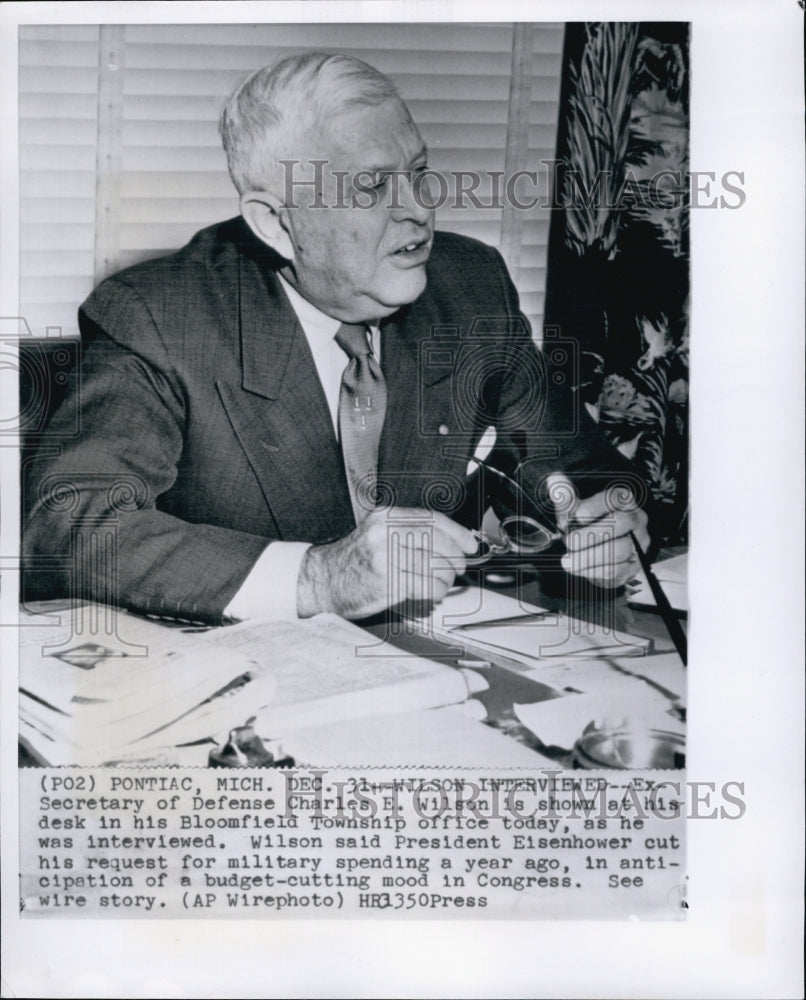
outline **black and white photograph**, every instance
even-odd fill
[[[14,933],[42,947],[57,926],[80,943],[94,925],[140,960],[6,978],[10,997],[45,982],[56,996],[279,995],[797,996],[802,902],[770,888],[742,860],[753,845],[783,839],[765,879],[802,874],[802,820],[782,827],[803,791],[784,782],[802,725],[802,585],[793,573],[802,525],[802,432],[779,414],[802,382],[803,70],[788,50],[777,69],[787,89],[769,94],[770,46],[799,20],[780,2],[757,52],[748,41],[761,17],[750,3],[732,25],[681,4],[511,6],[494,22],[489,12],[310,4],[209,4],[203,9],[157,4],[12,6],[3,28],[16,100],[3,103],[15,149],[3,188],[3,654],[17,669],[4,672],[3,787],[19,790],[12,822],[4,822],[4,886],[12,884]],[[662,955],[668,938],[693,956],[665,985],[641,959],[634,975],[569,968],[576,943],[611,961],[628,928]],[[498,974],[445,969],[438,939],[460,956],[489,929],[503,943]],[[407,974],[378,979],[393,931],[437,971],[431,987]],[[242,960],[234,973],[195,981],[209,939]],[[720,104],[729,46],[752,56],[734,104]],[[295,955],[270,982],[245,943],[274,952],[273,927]],[[359,925],[375,941],[365,980],[348,966]],[[314,925],[335,968],[325,976],[302,957]],[[709,973],[696,973],[703,925],[723,938]],[[522,964],[530,935],[541,937],[547,978]],[[148,961],[162,925],[176,934],[176,955]],[[729,961],[747,967],[743,979],[715,975]],[[730,275],[762,275],[755,290]]]
[[[32,338],[21,344],[23,459],[22,588],[26,642],[21,681],[21,743],[47,764],[97,764],[176,753],[177,763],[205,763],[198,741],[256,715],[257,734],[283,738],[306,724],[318,732],[291,738],[292,756],[307,764],[483,764],[492,761],[477,720],[520,734],[520,745],[562,749],[535,758],[511,747],[512,765],[573,760],[586,766],[674,768],[684,764],[688,443],[688,24],[314,25],[304,33],[333,48],[339,32],[346,51],[297,50],[304,26],[45,26],[21,32],[22,256],[34,268],[49,268],[53,255],[95,289],[76,311],[50,301],[81,279],[21,273],[22,313]],[[42,117],[42,70],[55,59],[76,85],[98,90],[83,143],[53,164],[51,117]],[[139,701],[162,638],[144,623],[99,612],[98,605],[186,624],[171,631],[162,678],[194,695],[174,702],[160,684],[147,685],[154,703],[129,727],[121,674]],[[65,240],[85,227],[89,250],[55,249],[53,229],[36,224],[37,205],[51,192],[87,218],[63,225]],[[531,706],[565,695],[571,715],[562,734],[542,730]],[[107,625],[123,645],[88,663],[77,640]],[[90,601],[67,617],[63,643],[41,601]],[[443,727],[430,710],[471,698],[467,726]],[[47,106],[59,129],[87,106],[78,92]],[[255,677],[218,706],[209,698],[251,670]],[[377,746],[356,720],[386,716]],[[205,687],[196,685],[209,647],[215,659]],[[59,702],[42,656],[64,680]],[[658,609],[653,563],[668,584]],[[125,650],[147,645],[139,661]]]

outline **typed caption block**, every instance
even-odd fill
[[[401,771],[134,769],[64,769],[21,769],[21,909],[24,917],[254,918],[259,917],[394,917],[626,918],[683,919],[685,912],[684,789],[679,772],[625,772],[535,771],[507,777],[440,770],[401,776]]]

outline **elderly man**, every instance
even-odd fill
[[[306,617],[325,610],[360,619],[408,598],[440,600],[478,544],[472,532],[449,515],[458,511],[469,522],[464,480],[485,429],[497,428],[497,451],[518,474],[522,495],[536,499],[553,473],[568,476],[588,497],[577,504],[569,531],[567,511],[557,519],[565,534],[564,567],[605,586],[618,586],[632,572],[630,530],[646,543],[645,516],[633,503],[614,511],[603,486],[627,467],[569,396],[551,385],[518,306],[517,295],[497,252],[473,240],[434,232],[424,142],[392,84],[370,66],[346,56],[307,52],[256,72],[231,96],[220,121],[230,172],[240,195],[241,217],[203,230],[179,253],[126,270],[101,284],[79,310],[85,357],[70,393],[78,395],[82,432],[30,467],[24,547],[39,593],[71,592],[153,613],[210,621],[264,615]],[[57,413],[49,430],[58,435],[62,419]]]

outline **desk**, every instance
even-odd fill
[[[519,578],[495,587],[495,591],[526,604],[565,613],[571,617],[611,628],[651,642],[651,650],[646,657],[604,657],[596,660],[560,661],[523,664],[503,654],[499,656],[487,652],[479,654],[493,664],[483,671],[489,690],[473,695],[486,709],[486,724],[535,752],[535,763],[542,767],[548,761],[559,767],[572,767],[571,741],[562,746],[546,745],[517,718],[515,706],[542,702],[562,697],[567,691],[604,690],[610,682],[619,683],[629,679],[639,686],[648,685],[671,705],[685,706],[685,671],[659,613],[629,608],[624,591],[607,592],[557,572],[537,572],[500,564],[491,571],[498,580],[511,576]],[[444,648],[423,636],[399,635],[389,640],[410,652],[445,660]],[[384,635],[384,626],[377,621],[366,626],[374,635]],[[475,654],[465,649],[453,662]],[[477,578],[472,583],[484,583],[484,578]]]
[[[495,589],[507,595],[515,611],[519,607],[513,596],[519,591],[524,601],[551,610],[570,610],[576,618],[613,626],[626,633],[654,640],[653,652],[647,657],[611,657],[594,660],[523,660],[487,651],[483,656],[490,664],[478,671],[488,684],[487,690],[473,695],[471,704],[431,710],[414,718],[391,717],[350,721],[323,734],[314,730],[282,737],[283,749],[307,763],[345,764],[353,761],[306,758],[296,746],[319,745],[312,753],[327,755],[327,734],[338,747],[340,736],[348,735],[363,748],[362,764],[483,764],[488,754],[517,766],[544,766],[548,760],[556,766],[571,766],[569,752],[575,737],[552,744],[539,739],[518,720],[515,706],[548,702],[571,692],[589,693],[604,690],[612,683],[628,681],[643,692],[645,684],[663,693],[670,704],[684,702],[684,671],[678,660],[673,689],[668,689],[651,674],[662,660],[668,675],[669,660],[675,661],[672,644],[658,614],[631,611],[622,592],[615,595],[582,586],[564,575],[521,571],[521,580]],[[389,635],[385,618],[363,623],[368,635],[387,639],[400,649],[460,668],[460,660],[473,659],[472,644],[451,640],[455,651],[446,656],[446,647],[433,637],[404,630]],[[444,760],[439,749],[428,750],[440,759],[415,760],[400,756],[419,735],[433,737],[433,728],[442,726],[456,743]],[[205,764],[208,747],[201,746],[179,762],[197,766]],[[21,748],[20,764],[38,763]],[[499,565],[491,570],[498,581],[505,575]],[[476,758],[463,750],[474,746]],[[485,579],[477,575],[471,582],[480,583]],[[233,726],[245,720],[234,719]]]

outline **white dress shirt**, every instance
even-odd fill
[[[238,619],[262,617],[284,620],[297,620],[297,582],[303,558],[311,543],[275,541],[270,543],[261,555],[225,610],[226,616]],[[341,379],[349,357],[334,339],[342,321],[325,314],[305,299],[279,275],[277,276],[306,337],[327,403],[335,433],[338,438],[338,415]],[[380,332],[377,325],[371,325],[372,346],[376,357],[380,357]]]

